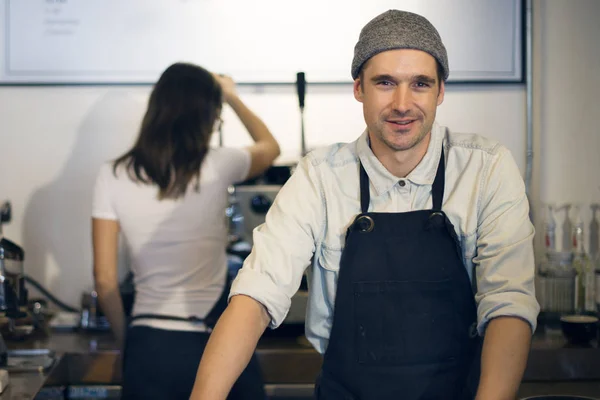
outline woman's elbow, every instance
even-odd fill
[[[281,151],[280,147],[278,143],[275,143],[274,154],[273,161],[278,157],[281,155]]]

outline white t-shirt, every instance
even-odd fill
[[[199,191],[195,192],[193,179],[185,196],[176,200],[158,200],[158,186],[132,182],[121,163],[115,176],[111,162],[102,166],[97,178],[94,195],[92,217],[118,221],[129,251],[136,292],[136,297],[132,315],[151,313],[182,317],[196,316],[202,318],[209,312],[220,296],[224,287],[227,270],[227,262],[225,250],[227,234],[225,211],[228,200],[227,186],[244,180],[249,172],[251,159],[248,150],[231,148],[216,148],[208,152],[201,166]],[[204,331],[206,326],[187,322],[146,319],[134,320],[134,325],[145,325],[163,329]]]

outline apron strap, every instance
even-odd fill
[[[182,317],[160,314],[151,314],[153,313],[140,314],[130,317],[129,322],[140,319],[150,319],[167,320],[197,323],[203,322],[208,328],[212,329],[215,327],[216,323],[227,306],[228,302],[228,298],[230,291],[233,278],[227,273],[224,287],[219,298],[207,315],[203,318],[195,316]]]
[[[359,163],[360,167],[360,186],[361,206],[361,210],[363,214],[368,212],[368,209],[370,201],[370,194],[369,179],[367,174],[362,164],[363,163]]]
[[[432,199],[433,211],[441,211],[445,185],[445,159],[443,145],[440,157],[440,159],[437,170],[432,187]]]
[[[442,148],[439,163],[432,187],[432,197],[433,211],[442,211],[442,204],[445,186],[445,158],[443,146]],[[360,186],[361,208],[362,214],[367,213],[370,201],[370,197],[369,178],[361,162],[360,165]]]
[[[135,320],[144,319],[168,320],[175,321],[180,321],[191,322],[196,323],[203,322],[203,319],[196,316],[182,317],[173,316],[169,315],[146,313],[148,314],[138,314],[130,318],[130,322]]]

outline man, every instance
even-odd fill
[[[474,399],[514,399],[525,367],[531,338],[539,308],[534,295],[533,228],[528,218],[528,204],[519,170],[506,147],[479,136],[452,133],[434,122],[437,107],[442,103],[449,70],[446,50],[436,29],[423,16],[391,9],[373,19],[361,31],[352,63],[355,98],[362,103],[367,129],[357,141],[314,151],[300,162],[295,173],[281,190],[264,223],[254,233],[254,247],[232,287],[229,306],[214,330],[199,368],[192,399],[223,399],[250,357],[265,327],[277,327],[287,314],[292,296],[298,288],[303,273],[308,266],[310,300],[305,330],[309,340],[325,357],[315,392],[317,399]]]

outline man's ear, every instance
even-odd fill
[[[445,91],[445,82],[442,81],[440,84],[439,94],[438,95],[437,104],[438,106],[442,104],[444,99]]]
[[[353,88],[354,96],[356,100],[362,103],[363,101],[363,94],[361,77],[359,75],[354,81]]]

